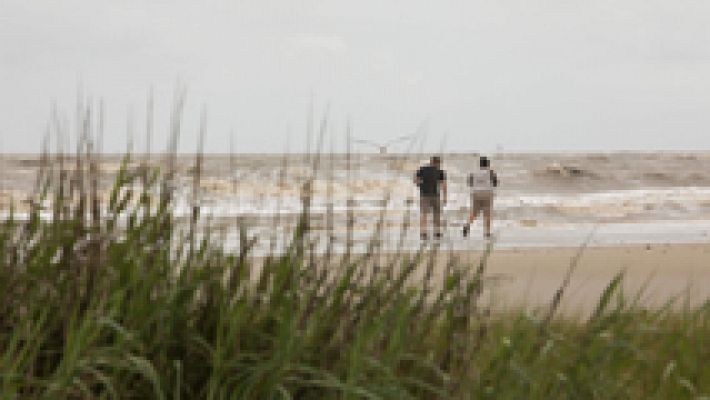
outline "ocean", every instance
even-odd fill
[[[586,241],[592,246],[706,242],[710,231],[710,152],[670,152],[648,153],[621,152],[617,153],[489,154],[501,182],[495,196],[493,228],[496,246],[505,248],[579,246]],[[373,231],[381,229],[377,245],[387,249],[420,247],[418,191],[412,180],[416,169],[427,162],[428,154],[323,154],[318,157],[300,154],[275,155],[205,155],[197,196],[193,188],[194,156],[182,155],[177,157],[175,186],[176,199],[174,213],[178,218],[188,218],[193,204],[198,204],[205,219],[227,244],[235,246],[239,243],[237,224],[243,224],[262,250],[281,248],[287,243],[303,207],[304,182],[314,176],[310,201],[311,235],[319,240],[318,246],[325,248],[329,238],[340,250],[345,243],[348,209],[353,215],[352,235],[356,248],[363,251],[370,245]],[[482,238],[480,222],[474,225],[471,237],[464,240],[460,230],[469,208],[469,192],[465,183],[467,174],[477,167],[477,154],[442,154],[443,166],[448,176],[449,198],[443,213],[445,228],[441,244],[451,249],[482,248],[485,244]],[[39,155],[4,155],[0,161],[0,206],[6,215],[12,202],[20,219],[27,213],[24,201],[32,194],[41,162]],[[121,156],[102,156],[100,168],[102,197],[106,197],[120,164]],[[148,163],[158,167],[164,164],[164,156],[152,155]],[[137,154],[128,168],[137,168],[147,157]]]

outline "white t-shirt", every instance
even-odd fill
[[[494,189],[494,185],[491,170],[487,168],[483,169],[480,169],[472,172],[469,176],[468,182],[470,187],[471,193],[492,193]]]

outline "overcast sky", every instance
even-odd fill
[[[134,115],[135,149],[142,150],[146,94],[153,86],[157,108],[155,146],[164,148],[173,93],[179,80],[187,86],[186,115],[180,150],[194,150],[200,109],[207,107],[207,151],[228,151],[230,129],[235,132],[237,152],[276,152],[303,149],[309,101],[312,97],[317,114],[330,104],[331,133],[340,147],[346,120],[351,119],[356,138],[383,140],[413,132],[424,120],[428,121],[428,149],[489,151],[499,146],[511,151],[655,149],[710,149],[710,0],[613,0],[369,1],[284,1],[0,0],[0,130],[4,151],[27,152],[37,151],[54,100],[65,115],[73,118],[78,88],[95,100],[103,97],[107,112],[106,151],[125,150],[128,114]]]

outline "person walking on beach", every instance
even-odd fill
[[[463,227],[463,236],[467,237],[470,231],[470,224],[473,223],[478,214],[482,211],[484,215],[484,238],[490,238],[491,232],[491,216],[493,204],[494,192],[494,188],[498,186],[498,179],[495,171],[490,168],[490,161],[487,157],[481,156],[479,160],[479,169],[468,175],[468,183],[471,193],[471,211],[467,222]]]
[[[447,194],[446,175],[445,171],[441,169],[441,158],[437,156],[432,156],[428,165],[421,166],[416,173],[414,180],[420,191],[420,236],[422,240],[427,240],[427,218],[430,213],[433,215],[434,235],[437,239],[441,237],[441,210],[447,201]]]

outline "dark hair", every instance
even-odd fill
[[[481,168],[485,168],[490,166],[490,161],[487,157],[483,156],[481,156],[479,162],[479,164]]]
[[[442,159],[438,156],[432,156],[430,161],[431,161],[432,164],[440,164],[441,160]]]

